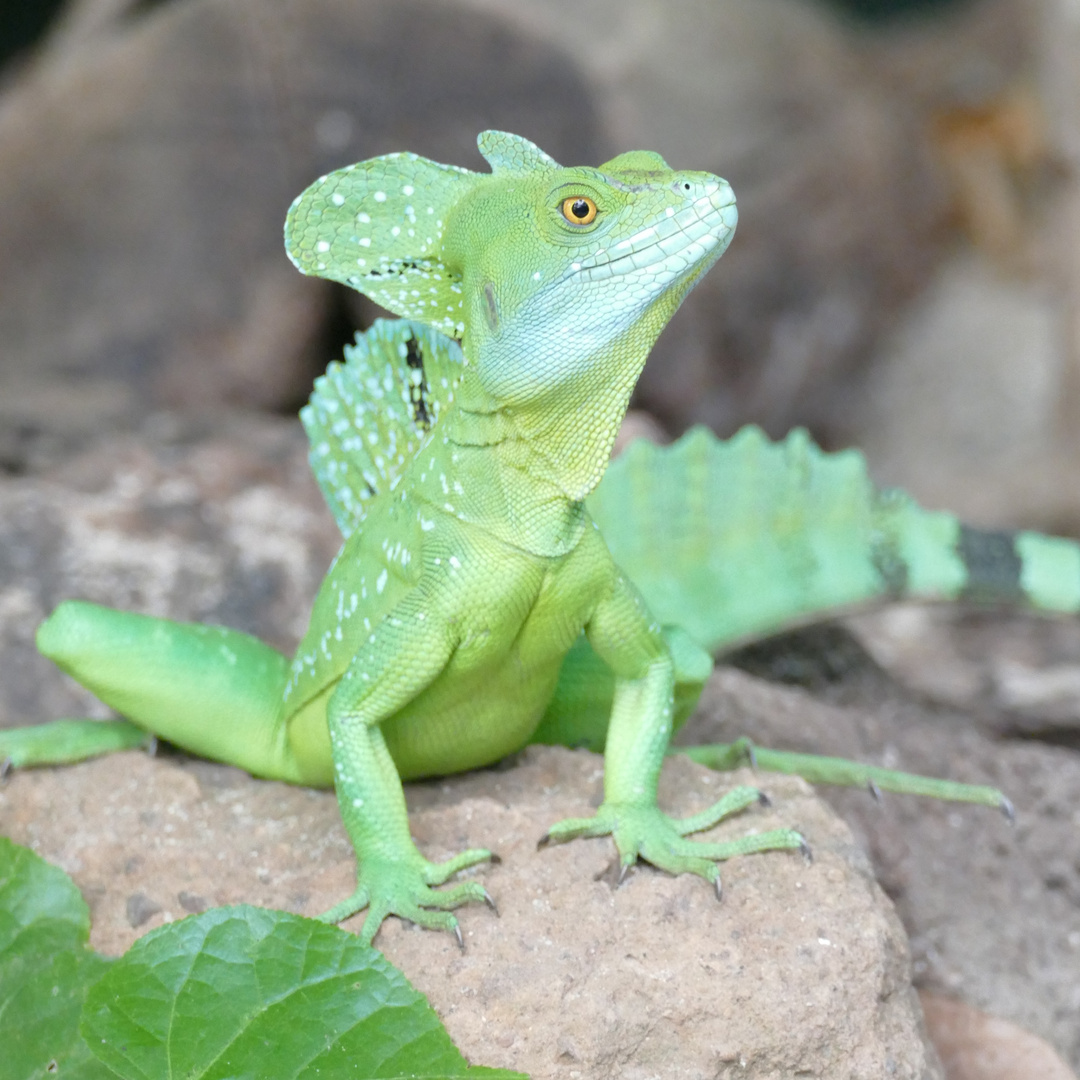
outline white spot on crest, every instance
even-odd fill
[[[345,197],[339,192],[335,192],[331,197],[331,202],[336,206],[342,206],[345,201]]]
[[[375,191],[373,197],[376,202],[385,202],[387,198],[386,192],[380,191]]]

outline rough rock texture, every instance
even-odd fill
[[[700,878],[672,878],[642,867],[616,890],[609,841],[579,841],[537,853],[535,842],[553,820],[585,812],[601,798],[602,759],[585,752],[536,747],[515,766],[409,788],[412,829],[422,849],[434,858],[484,843],[500,853],[503,864],[478,871],[500,907],[500,918],[480,906],[459,912],[467,947],[461,954],[452,938],[388,922],[377,943],[430,999],[470,1061],[522,1069],[535,1078],[770,1078],[781,1076],[940,1078],[934,1052],[925,1048],[903,930],[848,831],[796,778],[769,778],[773,808],[752,812],[717,829],[718,836],[798,822],[814,846],[814,863],[789,852],[728,863],[723,904]],[[94,946],[117,953],[152,926],[209,905],[244,901],[315,914],[352,889],[354,862],[332,795],[256,781],[225,767],[127,754],[64,770],[21,773],[0,790],[0,830],[71,872],[92,906]],[[680,758],[666,767],[661,801],[682,814],[700,808],[731,784],[753,782],[748,773],[721,778]]]
[[[1080,1061],[1080,844],[1080,751],[1029,741],[1002,740],[993,733],[1001,721],[977,700],[966,710],[918,699],[874,665],[849,636],[835,629],[805,632],[734,657],[741,664],[776,681],[765,682],[740,669],[722,668],[707,687],[701,708],[677,740],[687,743],[725,741],[746,733],[767,746],[853,757],[873,764],[1000,787],[1017,805],[1017,823],[1012,829],[995,811],[886,794],[880,807],[863,791],[821,788],[822,795],[843,814],[870,855],[879,879],[896,904],[911,937],[917,985],[962,998],[992,1015],[1009,1020],[1046,1039],[1076,1067]],[[1002,630],[998,647],[1006,651],[1009,634]]]

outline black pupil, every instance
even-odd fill
[[[583,199],[578,199],[572,204],[571,211],[576,218],[583,219],[589,215],[589,204]]]

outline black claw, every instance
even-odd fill
[[[1014,826],[1016,822],[1016,814],[1014,805],[1006,796],[1002,795],[1001,800],[999,804],[999,808],[1001,812],[1006,819],[1010,826]]]
[[[460,950],[463,954],[465,951],[465,945],[459,925],[455,924],[453,930],[455,936]]]
[[[716,896],[718,902],[722,902],[723,896],[723,889],[722,880],[719,874],[718,874],[714,881],[714,888]]]
[[[867,790],[875,802],[880,805],[883,803],[883,794],[880,788],[873,779],[869,779],[867,785]]]
[[[6,779],[13,769],[12,759],[8,757],[0,761],[0,780]]]
[[[156,757],[158,749],[158,740],[155,735],[151,734],[148,739],[146,746],[146,751],[149,757]]]
[[[621,886],[627,877],[630,869],[630,863],[625,863],[621,865],[616,885]]]
[[[770,807],[773,805],[770,797],[764,792],[759,790],[757,794],[759,805],[763,807]]]
[[[543,836],[537,843],[537,850],[541,850],[553,842],[550,833]]]
[[[495,901],[486,890],[483,890],[483,899],[487,906],[494,912],[497,917],[499,916],[499,911]]]
[[[751,769],[756,771],[758,766],[756,749],[752,742],[747,745],[747,755]]]
[[[799,849],[808,863],[813,864],[813,856],[811,848],[805,839],[801,838],[800,839]]]
[[[501,858],[497,853],[490,853],[489,858],[489,864],[494,865],[501,865],[503,860]]]

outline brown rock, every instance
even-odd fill
[[[1005,741],[981,728],[976,719],[985,705],[962,711],[913,699],[878,669],[824,670],[820,658],[778,642],[773,645],[780,678],[795,678],[804,685],[779,685],[731,668],[720,669],[706,689],[701,708],[677,741],[688,743],[726,741],[747,733],[768,747],[830,754],[896,769],[997,786],[1013,800],[1018,816],[1013,828],[993,809],[886,794],[880,807],[863,791],[822,786],[819,793],[850,822],[886,891],[893,898],[911,938],[917,985],[961,998],[1048,1041],[1075,1067],[1080,1064],[1080,980],[1080,817],[1080,752],[1029,740]]]
[[[928,1030],[942,1060],[947,1080],[1076,1080],[1076,1075],[1047,1043],[1014,1024],[985,1014],[958,1000],[924,992],[920,996]]]
[[[538,852],[535,842],[555,819],[587,812],[600,799],[601,759],[584,752],[535,747],[514,767],[408,787],[412,831],[428,857],[444,858],[465,846],[489,845],[503,863],[476,871],[500,906],[500,917],[477,905],[458,912],[467,946],[462,954],[451,937],[387,921],[376,942],[432,1002],[469,1060],[524,1070],[535,1078],[770,1078],[782,1075],[941,1077],[932,1052],[925,1049],[902,929],[845,827],[797,779],[769,778],[773,808],[749,813],[716,829],[717,836],[798,823],[814,845],[813,865],[794,852],[756,856],[727,863],[723,903],[702,880],[638,868],[621,888],[613,888],[611,841],[579,841]],[[184,914],[193,893],[213,904],[248,902],[315,915],[352,889],[355,862],[332,795],[254,780],[225,767],[127,753],[66,769],[20,772],[0,790],[0,830],[71,872],[92,906],[94,947],[116,954],[151,927]],[[679,758],[666,766],[661,802],[681,814],[700,808],[730,785],[751,780],[745,773],[722,778]],[[137,896],[141,925],[133,927],[131,898]]]

